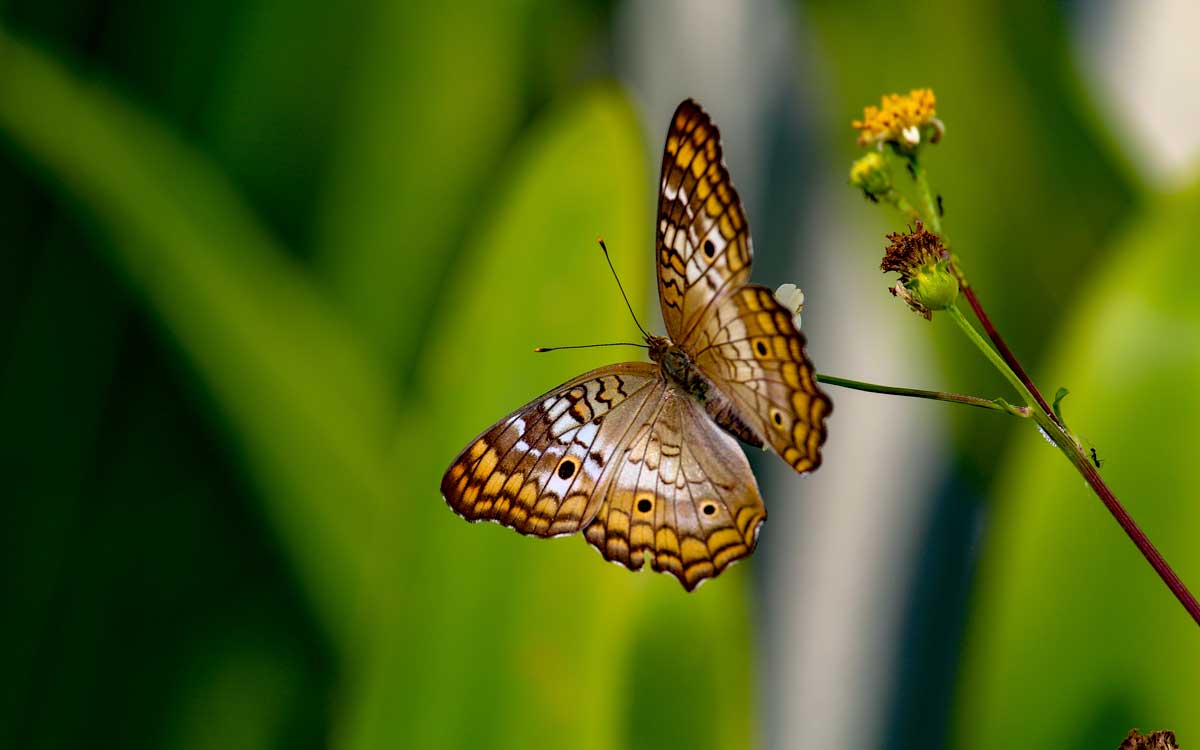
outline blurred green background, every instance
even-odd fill
[[[949,133],[927,161],[947,208],[946,229],[989,311],[1045,392],[1068,385],[1067,420],[1105,457],[1104,475],[1186,582],[1199,587],[1200,301],[1193,284],[1200,206],[1196,176],[1197,52],[1184,36],[1200,19],[1186,3],[865,3],[509,2],[420,3],[218,0],[214,3],[0,0],[0,314],[3,516],[0,520],[0,747],[1115,747],[1130,727],[1176,729],[1186,748],[1200,741],[1200,633],[1068,465],[1024,423],[938,404],[908,405],[900,422],[880,397],[837,390],[825,466],[809,481],[756,457],[771,518],[755,558],[687,596],[671,578],[608,566],[578,538],[543,543],[459,520],[440,501],[437,482],[450,459],[480,429],[539,392],[613,356],[601,350],[531,356],[532,346],[619,340],[633,331],[593,243],[603,233],[637,306],[653,319],[651,249],[657,158],[668,114],[682,97],[698,96],[725,132],[727,157],[756,231],[756,281],[804,285],[810,351],[824,372],[886,380],[879,340],[908,341],[892,359],[923,380],[895,383],[1005,396],[1004,383],[942,320],[928,325],[886,296],[877,267],[885,233],[901,223],[844,186],[855,135],[847,123],[885,92],[933,86]],[[826,528],[808,508],[850,508],[847,543]],[[823,587],[788,575],[796,564],[817,572]],[[829,629],[855,635],[833,649]]]

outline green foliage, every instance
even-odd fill
[[[98,88],[85,87],[27,45],[0,36],[6,66],[0,86],[0,119],[8,132],[84,208],[107,237],[111,261],[157,315],[165,331],[195,367],[270,504],[284,537],[292,541],[313,593],[333,630],[353,629],[343,615],[358,593],[361,537],[368,529],[369,508],[390,498],[382,474],[385,441],[397,413],[380,378],[354,336],[298,269],[291,265],[220,175],[150,120]],[[329,497],[346,496],[351,506],[330,504]],[[59,128],[43,128],[45,122],[61,123]]]

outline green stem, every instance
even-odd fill
[[[944,310],[947,314],[1000,372],[1018,392],[1027,405],[1035,410],[1037,402],[1029,390],[1022,381],[1013,371],[1006,362],[963,315],[956,305],[952,304]]]
[[[881,199],[892,204],[898,210],[910,218],[910,220],[921,220],[921,213],[909,202],[907,198],[898,191],[890,189]]]
[[[916,184],[917,194],[921,202],[923,218],[931,231],[941,237],[942,235],[941,218],[937,211],[933,194],[929,185],[927,171],[914,154],[908,158],[912,166]]]
[[[947,392],[941,392],[881,385],[819,373],[815,376],[819,382],[846,388],[875,393],[927,399],[967,405],[990,410],[1001,411],[1020,417],[1027,418],[1032,415],[1029,407],[1018,407],[1010,405],[1002,399],[991,400],[979,397]]]

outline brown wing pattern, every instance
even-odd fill
[[[753,429],[788,463],[801,474],[817,468],[821,461],[820,449],[826,438],[825,419],[832,410],[831,402],[815,383],[815,371],[805,352],[805,338],[794,326],[791,312],[778,302],[771,291],[758,285],[747,285],[720,303],[712,316],[705,319],[690,349],[697,365],[734,404],[740,417]]]
[[[709,116],[690,98],[679,105],[671,122],[663,155],[656,235],[656,253],[660,301],[667,332],[674,341],[684,343],[710,306],[748,280],[752,258],[751,240],[740,200],[724,163],[719,133]]]
[[[454,460],[442,479],[441,491],[450,508],[469,521],[491,520],[533,536],[556,536],[579,532],[593,517],[601,505],[595,490],[607,465],[617,454],[621,438],[644,411],[657,405],[663,385],[655,365],[639,362],[606,366],[580,376],[535,399],[482,433]]]
[[[585,530],[585,538],[607,559],[638,571],[648,557],[652,569],[672,573],[689,592],[706,579],[717,575],[729,564],[752,553],[766,513],[746,457],[734,439],[717,428],[698,402],[672,388],[665,388],[660,405],[649,418],[630,425],[633,431],[614,467],[598,489],[603,503]]]
[[[607,559],[637,571],[648,559],[653,569],[672,573],[688,591],[753,551],[766,513],[751,469],[737,441],[717,424],[755,444],[759,436],[800,473],[819,467],[831,402],[817,386],[813,369],[791,315],[766,288],[748,283],[753,252],[746,218],[723,161],[718,129],[696,102],[687,99],[675,110],[663,155],[656,249],[660,300],[667,331],[713,386],[706,391],[675,385],[655,363],[625,363],[592,370],[544,394],[486,430],[455,458],[442,480],[442,495],[453,510],[470,521],[492,520],[528,535],[555,536],[579,532]]]

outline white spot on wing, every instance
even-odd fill
[[[543,406],[547,411],[550,420],[558,420],[569,408],[571,404],[567,398],[556,398],[548,401],[549,403],[543,403]],[[552,434],[560,434],[557,430]]]
[[[597,425],[592,422],[589,422],[579,429],[578,433],[575,437],[575,439],[582,443],[590,445],[599,429],[599,425]]]

